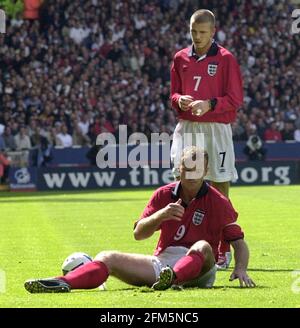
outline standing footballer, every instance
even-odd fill
[[[211,11],[203,9],[195,12],[190,19],[190,32],[192,40],[192,46],[181,50],[175,54],[171,69],[171,97],[172,107],[178,111],[179,121],[174,132],[171,158],[174,165],[174,174],[177,178],[182,148],[191,142],[184,139],[188,134],[192,135],[192,144],[204,147],[208,153],[210,160],[209,171],[205,178],[211,181],[213,185],[228,198],[230,181],[238,178],[235,166],[235,158],[232,137],[231,123],[235,121],[237,110],[243,102],[243,90],[241,74],[238,63],[232,53],[215,42],[213,38],[215,31],[215,16]],[[219,268],[228,268],[231,258],[230,245],[223,240],[220,245]],[[201,143],[200,135],[204,136],[204,146]],[[200,140],[200,145],[196,142]]]

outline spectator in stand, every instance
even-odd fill
[[[99,125],[97,127],[97,131],[96,138],[97,136],[97,135],[104,132],[108,132],[113,133],[114,131],[114,130],[111,123],[110,122],[105,116],[106,115],[101,115],[99,119]],[[95,127],[96,129],[96,126]],[[95,131],[96,133],[96,130]]]
[[[277,123],[276,122],[272,122],[267,130],[265,131],[264,138],[265,141],[282,141],[282,137],[281,133],[278,129],[277,127]]]
[[[11,128],[13,136],[20,131],[19,125],[29,124],[32,116],[42,128],[51,131],[57,121],[70,127],[70,113],[75,112],[78,120],[90,111],[89,123],[93,127],[97,116],[105,115],[105,123],[113,130],[111,124],[117,119],[110,115],[111,107],[116,106],[119,113],[119,123],[139,123],[141,117],[146,117],[148,125],[156,127],[155,119],[159,110],[164,114],[161,130],[174,130],[174,122],[169,120],[170,104],[168,99],[169,81],[169,67],[174,53],[188,45],[191,41],[184,27],[187,18],[197,7],[195,0],[154,2],[134,1],[129,6],[127,1],[59,0],[57,1],[44,1],[42,6],[41,19],[8,19],[7,29],[5,38],[0,38],[0,100],[1,106],[0,123]],[[290,21],[281,17],[285,14],[289,16],[295,7],[286,0],[280,1],[230,1],[226,4],[211,0],[206,7],[214,12],[221,27],[217,27],[216,39],[233,53],[241,65],[244,81],[245,104],[238,114],[239,125],[245,130],[248,121],[256,125],[260,136],[263,137],[267,126],[274,118],[276,113],[280,113],[279,121],[293,121],[296,127],[300,128],[300,94],[298,89],[300,78],[296,73],[299,66],[300,35],[290,35]],[[43,1],[25,0],[25,5],[34,2],[31,8],[36,12],[32,18],[37,18],[37,6]],[[83,32],[78,39],[70,32],[79,28]],[[247,140],[247,135],[240,134],[239,140]],[[163,105],[152,111],[157,106],[159,99]],[[279,27],[274,35],[273,31],[275,25]]]
[[[72,147],[73,143],[73,141],[72,137],[68,132],[67,126],[66,125],[62,125],[60,129],[61,133],[60,131],[56,136],[56,145],[66,148],[67,147]]]
[[[23,127],[21,127],[20,131],[15,137],[16,149],[19,150],[27,150],[31,149],[31,143],[30,138],[28,135],[27,128]]]
[[[60,132],[60,125],[57,125],[55,126],[51,128],[50,128],[49,132],[49,136],[48,138],[50,145],[54,147],[58,145],[57,140],[57,136]]]
[[[257,134],[258,134],[260,138],[263,138],[264,137],[264,133],[266,129],[266,125],[267,126],[265,121],[263,117],[259,116],[261,117],[258,117],[257,124]]]
[[[289,140],[294,140],[294,132],[295,130],[293,122],[285,122],[284,125],[284,129],[281,131],[282,135],[282,140],[284,141]]]
[[[73,140],[73,145],[80,146],[89,146],[90,144],[90,139],[86,133],[85,135],[82,131],[82,130],[79,125],[74,122],[72,138]]]
[[[236,141],[244,140],[245,136],[245,130],[241,124],[238,121],[231,123],[232,129],[233,140]]]
[[[51,146],[47,137],[47,131],[43,131],[40,126],[36,126],[32,134],[31,138],[33,147],[34,147],[35,151],[33,154],[33,165],[38,167],[42,166],[46,166],[48,162],[50,162],[52,158],[51,155],[51,150],[52,146]]]
[[[43,1],[41,0],[24,0],[24,17],[25,19],[34,20],[39,19],[39,10],[41,6]]]
[[[264,161],[267,150],[263,147],[263,145],[262,141],[259,136],[254,134],[250,136],[243,151],[247,156],[250,161]]]
[[[141,117],[139,123],[138,127],[138,131],[146,135],[148,140],[148,142],[150,142],[151,136],[151,130],[149,126],[145,117]]]
[[[300,129],[299,128],[295,130],[294,135],[294,140],[298,142],[300,142]]]
[[[83,135],[87,135],[88,134],[90,122],[89,122],[87,114],[83,114],[81,119],[78,124],[79,129],[80,127],[81,132]]]

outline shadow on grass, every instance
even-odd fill
[[[237,285],[232,286],[228,285],[224,286],[213,286],[212,289],[215,290],[222,289],[220,290],[234,289],[245,290],[249,290],[266,289],[271,289],[271,287],[269,286],[260,285],[256,285],[256,287],[241,287]]]
[[[286,268],[280,269],[275,269],[271,268],[261,269],[251,268],[246,270],[249,272],[292,272],[296,269],[284,269]]]
[[[280,268],[249,268],[248,267],[247,272],[284,272],[292,272],[296,269]],[[230,266],[229,268],[225,269],[223,269],[217,272],[226,272],[231,273],[234,268]]]
[[[1,200],[0,198],[0,204],[7,203],[15,203],[13,204],[20,203],[74,203],[78,202],[87,203],[99,203],[104,202],[102,203],[111,202],[121,202],[144,201],[142,202],[148,201],[148,198],[120,198],[116,197],[116,199],[103,199],[99,198],[72,198],[62,199],[58,198],[48,199],[37,199],[33,198],[27,199],[9,199]]]
[[[103,294],[101,293],[122,292],[126,292],[147,293],[161,293],[170,291],[172,292],[193,291],[197,290],[201,291],[206,290],[230,290],[234,289],[243,290],[250,290],[265,289],[269,289],[272,287],[260,285],[255,287],[256,288],[249,288],[237,286],[231,286],[227,285],[229,286],[214,286],[211,288],[197,288],[195,287],[185,288],[182,290],[178,291],[171,288],[165,291],[156,291],[148,287],[130,287],[124,288],[110,289],[103,291],[98,289],[86,290],[72,290],[72,294],[77,293],[77,294],[86,293],[98,293]]]
[[[93,189],[85,190],[87,189],[75,190],[66,190],[62,191],[60,190],[46,191],[24,192],[19,191],[17,192],[10,192],[12,191],[4,192],[0,192],[0,200],[1,198],[5,198],[30,197],[35,197],[37,196],[42,198],[43,197],[52,196],[69,195],[90,194],[94,194],[96,193],[100,195],[103,193],[119,193],[133,191],[133,192],[154,191],[158,186],[156,187],[145,187],[139,188],[141,187],[131,188],[105,188]]]
[[[116,292],[129,291],[140,292],[140,288],[136,287],[132,286],[134,287],[119,288],[115,289],[99,290],[98,288],[93,289],[79,290],[72,290],[72,294],[77,293],[77,294],[84,293],[94,293],[105,294],[111,292]]]

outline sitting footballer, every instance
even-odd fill
[[[234,252],[235,265],[230,276],[230,281],[238,279],[241,287],[255,287],[255,282],[247,275],[247,269],[249,258],[249,251],[244,238],[244,234],[237,222],[237,213],[228,199],[204,180],[208,167],[208,156],[206,151],[193,146],[185,149],[181,158],[180,171],[180,180],[159,188],[155,191],[134,228],[134,237],[137,241],[151,237],[156,231],[160,231],[160,236],[153,256],[121,252],[117,251],[101,251],[94,259],[68,273],[64,276],[42,279],[32,279],[25,282],[25,289],[31,293],[41,293],[68,292],[74,289],[89,289],[96,288],[104,283],[111,275],[133,286],[148,286],[156,290],[165,290],[169,288],[180,289],[187,287],[206,288],[211,288],[215,282],[216,272],[216,260],[218,256],[218,247],[221,236],[232,245]]]

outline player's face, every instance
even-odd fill
[[[202,184],[204,176],[207,174],[207,163],[204,159],[202,160],[197,162],[197,165],[193,165],[195,166],[181,164],[180,169],[180,178],[181,184],[189,189],[199,189]]]
[[[215,32],[215,28],[213,27],[211,23],[197,23],[192,21],[190,24],[190,30],[191,36],[196,52],[203,52],[203,50],[208,50],[210,46]]]

